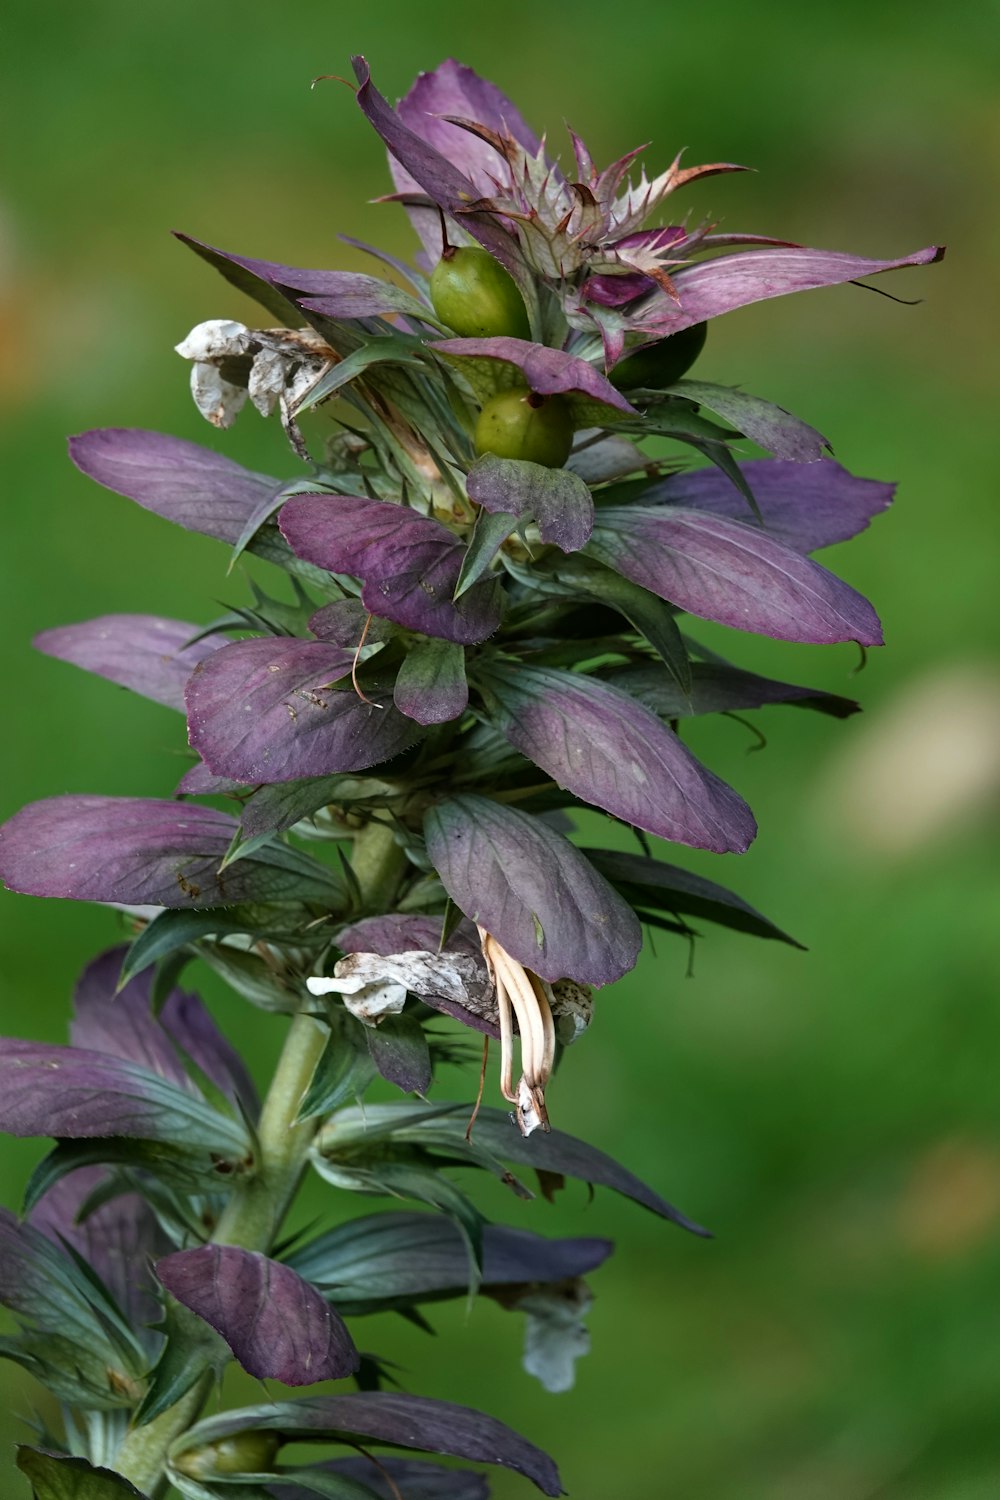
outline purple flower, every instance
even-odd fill
[[[936,245],[897,259],[875,260],[839,252],[810,249],[784,239],[744,233],[716,232],[715,225],[644,227],[675,191],[705,176],[746,170],[726,162],[682,168],[679,157],[651,179],[643,166],[633,173],[642,148],[629,152],[606,168],[598,169],[583,141],[572,131],[574,174],[567,178],[504,95],[470,69],[450,60],[420,77],[394,112],[374,88],[366,61],[356,58],[359,105],[387,145],[396,188],[432,261],[442,253],[437,208],[498,258],[521,281],[537,275],[557,293],[570,328],[602,334],[607,364],[616,363],[630,334],[634,345],[660,338],[755,301],[941,259],[944,250]],[[693,255],[751,245],[755,250],[693,263]]]

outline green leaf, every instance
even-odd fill
[[[152,1174],[176,1188],[189,1193],[208,1193],[221,1191],[232,1178],[226,1162],[220,1163],[217,1156],[209,1154],[200,1157],[170,1143],[141,1140],[120,1136],[75,1141],[61,1140],[33,1170],[24,1193],[24,1212],[28,1213],[60,1179],[83,1166],[111,1165]]]
[[[326,1500],[380,1500],[379,1493],[352,1477],[319,1468],[286,1467],[282,1472],[282,1478],[286,1483],[322,1497]],[[275,1476],[271,1475],[271,1483],[275,1483]]]
[[[367,1049],[363,1026],[339,1008],[330,1012],[331,1033],[299,1109],[297,1119],[302,1120],[328,1114],[350,1100],[360,1099],[376,1071]]]
[[[241,838],[241,830],[237,829],[231,844],[219,866],[220,873],[241,859],[249,856],[265,846],[274,845],[275,839],[273,830],[266,829],[247,838]]]
[[[695,446],[700,443],[724,444],[743,435],[739,432],[734,432],[723,428],[699,415],[693,402],[678,399],[659,403],[638,422],[622,417],[618,420],[604,422],[604,426],[632,431],[641,436],[667,436]]]
[[[482,1264],[482,1235],[485,1219],[469,1198],[435,1167],[414,1162],[381,1158],[368,1165],[358,1162],[347,1163],[329,1160],[314,1150],[311,1157],[315,1169],[327,1181],[346,1190],[405,1199],[409,1198],[438,1210],[451,1219],[462,1234],[469,1256],[469,1295],[473,1295],[479,1290]]]
[[[39,1333],[29,1330],[14,1338],[0,1338],[0,1356],[18,1364],[62,1403],[94,1412],[111,1412],[131,1407],[140,1388],[138,1376],[133,1383],[130,1375],[119,1384],[109,1384],[109,1368],[114,1368],[117,1376],[126,1375],[115,1363],[109,1363],[107,1344],[95,1337],[87,1346],[51,1333]]]
[[[619,612],[656,651],[686,697],[691,690],[691,667],[685,643],[669,605],[646,589],[601,564],[589,559],[569,558],[552,568],[555,576]]]
[[[733,892],[697,874],[646,856],[610,850],[589,848],[584,851],[590,861],[633,905],[700,917],[726,927],[763,938],[777,940],[802,950],[803,946]]]
[[[399,669],[393,691],[394,703],[399,710],[423,726],[453,721],[463,713],[468,703],[465,648],[461,645],[447,640],[429,637],[416,641],[407,654]]]
[[[394,334],[373,338],[328,370],[308,391],[295,410],[296,416],[312,408],[363,373],[372,365],[385,363],[421,367],[422,361],[416,354],[423,351],[423,341],[413,336]],[[432,315],[429,308],[421,308],[418,315],[425,321]]]
[[[412,1127],[418,1129],[441,1117],[468,1110],[468,1104],[452,1102],[429,1104],[410,1101],[380,1104],[366,1103],[363,1107],[342,1110],[317,1139],[317,1148],[341,1158],[349,1153],[364,1152],[375,1142],[385,1140]]]
[[[505,513],[491,514],[482,509],[478,514],[475,527],[467,548],[453,596],[455,602],[487,573],[501,546],[516,529],[519,523],[518,517]]]
[[[242,820],[242,830],[248,839],[271,833],[285,831],[335,800],[339,794],[338,782],[350,779],[337,775],[330,775],[264,785],[250,797],[245,805]]]
[[[302,986],[284,983],[259,955],[242,948],[216,943],[205,942],[198,948],[198,956],[236,992],[264,1011],[288,1014],[298,1013],[302,1005]]]
[[[253,511],[245,523],[234,544],[226,572],[231,573],[242,554],[248,549],[254,550],[252,544],[289,498],[298,493],[310,493],[326,487],[315,481],[311,485],[307,479],[300,479],[283,486]],[[251,580],[251,586],[264,621],[268,626],[287,619],[288,606],[269,599],[255,582]],[[298,579],[292,573],[291,580],[301,600],[305,597]],[[277,619],[267,610],[267,605],[278,605],[276,613]]]
[[[692,447],[722,470],[744,497],[758,524],[763,525],[763,518],[749,484],[730,450],[729,443],[742,434],[728,431],[698,415],[694,405],[686,401],[674,400],[659,404],[645,416],[641,425],[624,425],[624,430],[634,431],[638,435],[671,437]],[[618,422],[608,426],[623,426]]]
[[[126,952],[118,984],[118,990],[152,964],[157,963],[204,938],[237,932],[257,933],[261,925],[259,918],[264,911],[272,912],[276,909],[252,906],[209,910],[165,909],[145,926]]]
[[[613,1159],[574,1137],[558,1130],[523,1138],[505,1111],[483,1106],[477,1117],[472,1141],[499,1158],[611,1188],[657,1214],[703,1236],[708,1234]],[[391,1137],[400,1148],[410,1144],[430,1150],[457,1164],[465,1164],[463,1146],[471,1104],[431,1105],[402,1102],[342,1110],[319,1134],[311,1156],[320,1171],[320,1152],[357,1150],[365,1144]]]
[[[816,462],[830,445],[820,433],[779,406],[738,389],[685,378],[663,393],[693,401],[733,424],[744,435],[781,459],[803,462]]]
[[[211,1369],[219,1376],[231,1357],[230,1351],[220,1336],[199,1317],[171,1298],[167,1302],[162,1326],[167,1337],[159,1358],[152,1372],[146,1394],[133,1416],[133,1424],[138,1427],[149,1424],[183,1397]]]
[[[120,1475],[103,1468],[96,1468],[83,1458],[48,1453],[23,1445],[18,1445],[16,1461],[18,1468],[26,1475],[32,1487],[33,1500],[131,1500],[147,1500],[146,1496]]]

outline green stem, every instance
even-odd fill
[[[212,1389],[212,1374],[207,1370],[181,1399],[146,1425],[131,1430],[119,1450],[115,1463],[118,1472],[144,1494],[155,1495],[164,1485],[164,1466],[166,1454],[174,1440],[196,1421]]]
[[[312,1016],[297,1013],[293,1018],[257,1126],[259,1153],[255,1174],[235,1189],[218,1221],[212,1241],[267,1253],[297,1189],[319,1120],[297,1121],[298,1111],[326,1043],[329,1030]],[[208,1371],[184,1397],[147,1425],[130,1430],[116,1458],[117,1471],[147,1494],[160,1487],[168,1447],[196,1420],[211,1387]],[[391,828],[372,822],[356,834],[351,864],[366,908],[380,912],[390,908],[406,863],[405,854],[396,843]]]

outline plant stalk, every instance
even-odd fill
[[[317,1119],[297,1121],[298,1110],[327,1041],[328,1029],[314,1017],[301,1013],[294,1016],[261,1111],[257,1129],[259,1155],[256,1172],[246,1182],[237,1186],[221,1215],[212,1238],[213,1242],[266,1253],[270,1248],[300,1182],[311,1142],[321,1121]],[[116,1459],[117,1471],[147,1494],[161,1487],[167,1452],[173,1442],[196,1420],[212,1385],[207,1372],[176,1404],[151,1422],[128,1432]],[[407,861],[388,826],[371,821],[355,835],[351,864],[366,909],[380,913],[390,908]]]

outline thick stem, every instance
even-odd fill
[[[258,1121],[259,1158],[254,1176],[234,1190],[212,1236],[215,1242],[263,1252],[269,1251],[300,1180],[319,1120],[297,1121],[298,1111],[326,1042],[328,1029],[310,1015],[294,1015]],[[161,1485],[166,1454],[171,1444],[196,1420],[210,1388],[209,1372],[179,1401],[153,1421],[128,1433],[117,1457],[118,1472],[149,1494]],[[391,905],[407,860],[388,827],[371,822],[355,836],[352,864],[365,907],[382,912]]]
[[[171,1445],[198,1417],[212,1389],[212,1373],[207,1370],[182,1398],[148,1424],[130,1431],[119,1450],[115,1463],[117,1471],[143,1493],[152,1496],[160,1492],[164,1485],[164,1466],[166,1454]]]

